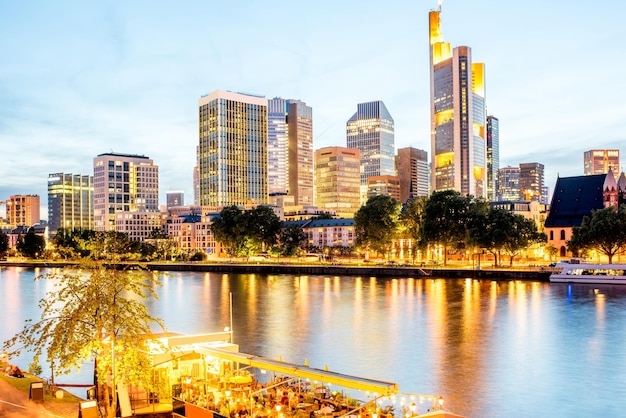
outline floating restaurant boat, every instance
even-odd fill
[[[626,264],[600,264],[578,263],[559,263],[555,266],[555,270],[550,277],[550,282],[555,283],[572,283],[595,284],[626,284]]]
[[[207,418],[243,417],[260,418],[334,418],[342,416],[357,416],[373,418],[404,418],[409,411],[414,416],[437,412],[443,413],[443,397],[433,395],[414,395],[400,394],[397,383],[388,382],[343,374],[328,370],[326,366],[322,369],[308,366],[308,360],[301,365],[239,352],[237,344],[232,343],[232,332],[226,331],[211,334],[191,335],[164,334],[151,336],[167,349],[151,351],[155,382],[159,382],[156,392],[150,393],[140,388],[122,388],[120,399],[122,416],[137,416],[141,415]],[[402,402],[394,407],[403,410],[390,413],[394,408],[385,406],[390,402]],[[360,400],[360,394],[366,394],[367,401]],[[331,413],[324,412],[326,408],[333,408]]]

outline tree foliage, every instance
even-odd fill
[[[52,281],[53,288],[39,303],[42,312],[40,321],[27,320],[23,330],[3,345],[6,350],[21,346],[32,352],[39,359],[44,353],[57,374],[66,374],[81,367],[86,360],[95,359],[97,380],[101,384],[107,382],[107,377],[115,376],[114,384],[141,385],[151,391],[152,387],[150,360],[144,343],[145,337],[151,333],[151,325],[157,325],[164,330],[162,320],[151,316],[144,301],[149,297],[157,298],[154,288],[160,285],[153,273],[138,269],[118,270],[105,268],[101,263],[91,262],[73,270],[66,269],[61,273],[53,272],[36,279]],[[114,402],[106,404],[110,417],[114,413],[116,396],[109,396],[109,388],[103,384],[99,389],[105,394],[104,399]],[[12,353],[20,353],[19,348]]]
[[[591,217],[585,216],[580,227],[574,227],[572,238],[567,244],[569,250],[576,254],[586,250],[594,249],[607,256],[610,264],[614,256],[624,249],[626,245],[626,205],[620,205],[617,211],[613,207],[609,207],[594,211]]]
[[[356,238],[356,245],[366,250],[373,250],[381,254],[385,254],[397,231],[401,205],[397,200],[387,195],[380,195],[369,198],[365,205],[356,212],[354,217]]]
[[[42,256],[45,249],[46,243],[44,238],[36,234],[34,228],[30,227],[26,235],[18,237],[16,248],[23,256],[31,258],[38,258]]]
[[[293,224],[281,230],[279,238],[279,253],[288,256],[292,256],[296,254],[297,250],[302,244],[306,243],[307,235],[299,225]]]
[[[464,245],[467,237],[466,228],[468,221],[469,208],[472,198],[468,196],[464,197],[459,192],[452,190],[434,191],[424,206],[424,216],[422,226],[422,238],[428,242],[442,245],[444,250],[444,264],[447,264],[447,256],[448,248],[459,248]]]
[[[282,223],[278,217],[270,207],[261,205],[249,210],[244,211],[233,205],[224,208],[218,217],[212,219],[211,230],[216,240],[222,244],[230,256],[249,256],[276,244]]]
[[[9,249],[9,239],[8,235],[0,231],[0,256],[3,256]]]
[[[400,234],[413,240],[415,249],[426,247],[426,242],[423,238],[422,233],[422,227],[424,220],[424,209],[429,197],[421,196],[409,200],[403,207],[400,216],[399,230]],[[413,258],[414,260],[417,252],[413,250]]]

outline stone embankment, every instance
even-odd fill
[[[460,278],[484,279],[493,280],[523,280],[548,281],[551,270],[543,267],[528,267],[517,269],[484,269],[429,267],[407,266],[322,264],[312,265],[285,263],[180,263],[166,262],[168,263],[149,263],[141,264],[152,270],[159,271],[185,271],[231,273],[314,275],[386,277],[407,278],[405,277]],[[61,268],[78,264],[74,262],[0,262],[0,266],[14,266],[32,268]]]

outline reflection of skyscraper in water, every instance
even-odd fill
[[[487,197],[487,187],[485,85],[485,64],[472,62],[471,47],[461,46],[451,49],[450,44],[443,41],[440,18],[441,4],[439,10],[429,12],[430,73],[431,93],[431,168],[432,190],[454,189],[465,195],[470,194],[480,197]]]

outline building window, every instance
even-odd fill
[[[550,241],[553,241],[554,239],[554,231],[550,231]]]
[[[565,240],[566,239],[565,236],[565,230],[561,230],[560,233],[560,238],[561,240]]]

